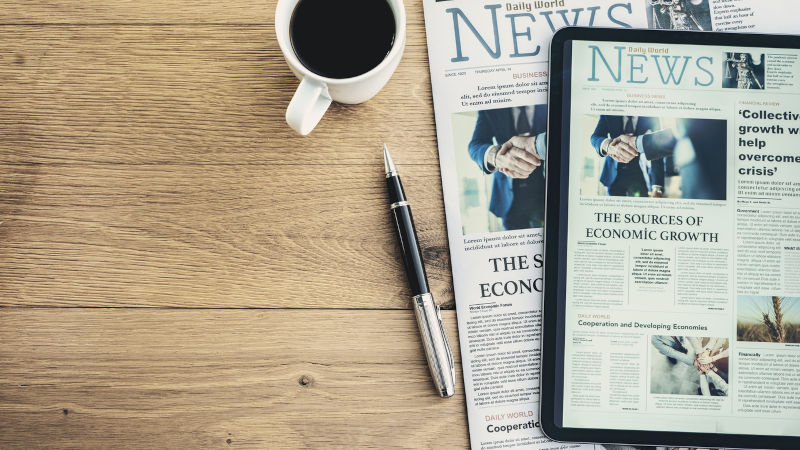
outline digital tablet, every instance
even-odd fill
[[[558,31],[552,40],[548,129],[541,423],[546,435],[558,441],[713,447],[800,448],[800,37],[788,36],[584,28],[568,28]]]

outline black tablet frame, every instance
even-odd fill
[[[556,32],[551,42],[550,59],[547,137],[546,216],[544,231],[544,274],[541,389],[540,420],[543,431],[550,438],[559,441],[702,447],[766,448],[800,448],[800,436],[747,435],[737,434],[577,428],[563,428],[556,423],[562,413],[565,317],[564,312],[567,262],[566,258],[569,166],[571,41],[607,41],[641,43],[705,45],[800,49],[800,36],[706,32],[695,32],[608,28],[568,27]]]

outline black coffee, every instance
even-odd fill
[[[391,8],[386,0],[300,0],[293,11],[290,26],[290,36],[294,51],[301,63],[311,71],[322,76],[332,78],[349,78],[365,73],[374,68],[386,57],[393,45],[395,33],[395,19]]]

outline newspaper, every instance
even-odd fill
[[[510,448],[528,446],[539,448],[571,448],[579,446],[550,442],[541,432],[538,415],[542,264],[546,110],[549,42],[555,30],[568,25],[689,30],[791,32],[795,26],[794,2],[783,0],[757,3],[753,0],[541,0],[503,3],[483,0],[423,0],[444,198],[452,266],[471,445],[475,449]],[[730,262],[731,252],[726,259],[718,256],[711,260]],[[719,298],[712,305],[723,307]],[[697,256],[687,252],[684,259]]]

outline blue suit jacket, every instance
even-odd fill
[[[601,115],[595,130],[590,139],[592,145],[595,149],[597,153],[601,156],[600,147],[603,141],[607,138],[615,138],[623,133],[623,116],[605,115]],[[652,160],[646,178],[648,190],[652,190],[652,185],[657,185],[664,186],[666,170],[665,162],[663,158]],[[618,167],[620,163],[609,157],[605,157],[604,165],[600,177],[600,181],[604,186],[609,187],[616,179],[618,172]],[[658,122],[656,118],[639,116],[634,132],[634,135],[638,136],[643,134],[649,130],[654,131],[658,130]],[[638,164],[638,160],[634,160],[627,164]]]
[[[726,151],[727,133],[725,121],[716,119],[682,119],[677,122],[678,136],[674,135],[671,130],[664,130],[646,135],[642,142],[643,147],[642,151],[649,157],[658,158],[672,155],[679,138],[687,138],[691,144],[693,154],[691,161],[683,163],[679,170],[681,177],[681,189],[683,198],[726,200]]]
[[[484,166],[484,156],[489,147],[494,144],[493,137],[499,146],[517,134],[511,107],[499,109],[479,111],[473,135],[468,147],[470,156],[485,173],[489,173]],[[497,217],[504,218],[508,212],[514,197],[512,186],[512,178],[498,172],[494,173],[492,192],[489,206],[489,210]],[[546,130],[546,119],[547,109],[546,105],[534,105],[534,121],[530,136],[534,136]],[[542,183],[542,202],[544,189],[543,165],[533,171],[527,179]]]

